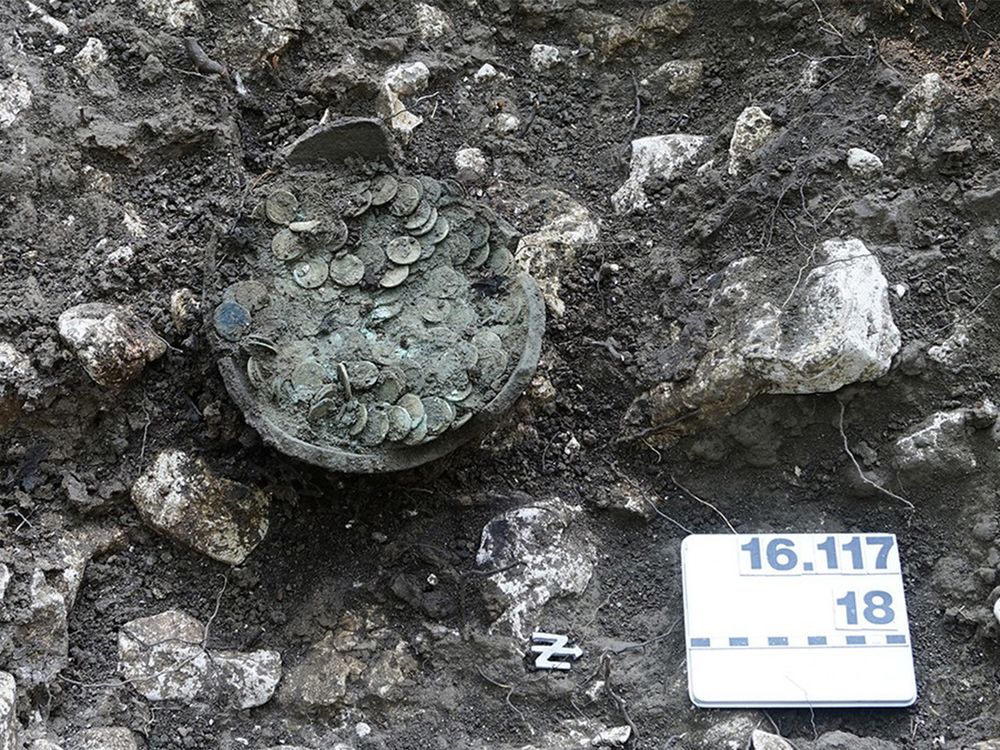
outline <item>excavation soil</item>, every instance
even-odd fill
[[[46,548],[62,530],[95,519],[126,529],[128,544],[90,562],[70,623],[70,663],[62,678],[21,698],[21,720],[37,715],[59,736],[95,724],[129,726],[156,748],[261,748],[282,742],[327,748],[340,740],[389,749],[523,746],[580,714],[610,726],[634,722],[640,748],[696,747],[702,732],[731,715],[692,708],[686,694],[679,550],[685,532],[661,516],[616,511],[616,498],[633,493],[693,532],[844,531],[890,531],[899,536],[921,700],[910,710],[770,711],[781,733],[797,741],[835,728],[916,748],[961,747],[1000,735],[997,627],[963,613],[987,604],[997,566],[971,528],[997,511],[995,446],[973,474],[891,486],[912,508],[861,483],[844,449],[842,433],[867,470],[886,466],[891,441],[931,413],[997,395],[997,260],[989,252],[988,220],[969,211],[961,197],[1000,168],[999,4],[981,2],[969,19],[950,6],[895,15],[871,3],[695,2],[688,30],[659,48],[629,47],[608,61],[580,43],[568,2],[446,2],[457,35],[422,44],[409,3],[302,0],[302,29],[283,52],[245,68],[246,97],[224,79],[194,74],[179,31],[164,28],[130,3],[88,0],[49,11],[76,17],[71,36],[59,37],[17,3],[1,11],[5,56],[26,55],[36,100],[0,138],[0,336],[30,356],[44,390],[0,437],[0,546],[16,555]],[[408,172],[452,177],[456,149],[482,147],[492,169],[474,189],[525,232],[539,228],[543,206],[514,214],[542,188],[562,189],[601,222],[600,241],[580,249],[562,275],[563,316],[550,316],[539,372],[556,388],[553,401],[526,395],[493,436],[419,470],[387,476],[334,475],[287,458],[263,445],[227,395],[202,329],[181,333],[170,320],[169,295],[184,286],[200,294],[208,246],[225,247],[248,192],[267,178],[276,150],[319,120],[324,111],[371,117],[380,73],[401,60],[424,60],[432,72],[428,95],[410,108],[425,118],[396,160]],[[658,381],[687,377],[709,343],[707,302],[727,262],[754,252],[791,289],[817,238],[859,236],[878,254],[889,283],[905,352],[884,379],[831,394],[759,398],[741,413],[666,450],[650,439],[619,443],[622,416],[634,397]],[[426,650],[399,701],[370,700],[332,716],[303,716],[274,701],[248,712],[147,701],[116,680],[116,635],[122,623],[175,607],[212,622],[211,647],[278,649],[288,670],[348,611],[379,611],[408,643],[420,643],[433,622],[464,634],[462,647]],[[545,629],[571,634],[587,653],[569,674],[538,674],[490,643],[474,558],[483,524],[506,508],[555,496],[583,506],[581,520],[598,539],[597,570],[585,594],[552,603],[545,612]],[[200,455],[219,473],[273,492],[271,531],[245,565],[232,569],[192,553],[143,527],[127,489],[158,452],[169,447]],[[128,304],[170,343],[168,353],[120,392],[94,385],[58,338],[55,319],[67,306],[88,300]],[[719,178],[713,190],[681,182],[649,186],[654,208],[633,217],[614,216],[608,199],[625,178],[632,138],[672,132],[707,134]],[[950,90],[929,155],[904,163],[884,115],[927,72],[938,72]],[[733,179],[723,169],[734,120],[751,103],[770,114],[779,133],[750,174]],[[678,98],[639,82],[673,57],[703,60],[704,77],[694,94]],[[102,37],[116,90],[83,79],[66,64],[91,34]],[[878,189],[851,180],[844,154],[856,145],[883,156],[887,171]],[[206,51],[247,19],[212,1],[199,32]],[[957,321],[969,327],[959,366],[942,367],[923,355],[953,332]],[[610,677],[628,712],[607,693],[584,699],[605,650],[647,642],[610,658]],[[560,46],[564,62],[540,73],[528,65],[534,42]],[[491,120],[501,110],[521,118],[514,134],[496,135]],[[487,84],[472,81],[484,61],[501,73]],[[342,76],[323,75],[352,57],[358,68]],[[633,18],[643,9],[614,5],[606,10]],[[819,77],[806,87],[801,75],[812,60]],[[354,723],[364,720],[374,732],[358,740]],[[680,484],[716,506],[717,513],[680,489]]]

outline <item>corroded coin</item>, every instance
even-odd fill
[[[254,357],[250,357],[247,361],[246,368],[248,380],[254,388],[261,388],[266,385],[267,379],[262,365],[260,361]]]
[[[391,403],[396,402],[403,393],[406,386],[406,380],[404,372],[396,367],[390,365],[381,370],[375,390],[375,395],[379,400]]]
[[[293,386],[307,390],[313,393],[323,385],[326,378],[326,371],[320,363],[313,359],[305,359],[298,363],[291,373],[290,379]]]
[[[490,224],[482,216],[478,216],[465,225],[465,230],[474,249],[480,247],[488,242],[490,235]]]
[[[369,315],[369,319],[373,325],[383,323],[397,316],[402,312],[403,306],[401,302],[393,302],[376,306]]]
[[[250,329],[251,323],[250,312],[243,306],[236,302],[231,301],[220,304],[216,309],[214,315],[214,325],[219,336],[229,341],[237,341]]]
[[[341,249],[347,243],[349,236],[349,230],[346,223],[340,218],[335,218],[331,223],[329,233],[329,243],[326,249],[331,252],[335,252]]]
[[[426,417],[427,433],[428,437],[436,437],[448,429],[454,419],[455,415],[454,409],[448,401],[439,397],[434,396],[423,399]]]
[[[454,269],[447,266],[439,266],[430,274],[429,285],[429,291],[432,296],[443,298],[456,298],[467,285],[464,278],[457,273]]]
[[[252,355],[263,356],[272,356],[277,354],[278,350],[276,344],[270,339],[264,336],[250,334],[246,337],[242,344],[243,349]]]
[[[410,215],[403,220],[403,224],[406,229],[411,231],[422,227],[429,219],[431,212],[435,210],[431,204],[426,201],[421,201]]]
[[[425,199],[432,203],[436,204],[440,200],[443,190],[440,182],[432,177],[424,175],[419,178],[424,190]]]
[[[337,425],[342,429],[346,430],[350,436],[355,436],[361,433],[365,428],[368,416],[366,406],[357,400],[351,399],[342,407],[337,417]]]
[[[395,198],[398,188],[398,181],[394,176],[386,174],[375,178],[372,183],[371,193],[372,197],[371,202],[373,206],[381,206],[391,201]]]
[[[397,193],[394,199],[390,205],[390,211],[394,216],[401,217],[410,215],[417,207],[421,200],[423,191],[422,186],[419,180],[409,179],[404,179],[399,182]]]
[[[382,287],[391,288],[396,287],[403,283],[407,278],[409,274],[409,267],[404,265],[402,266],[392,266],[386,270],[379,282]]]
[[[403,441],[406,445],[417,445],[423,442],[427,436],[427,421],[426,416],[422,416],[413,427],[408,435]]]
[[[489,384],[493,383],[505,374],[508,363],[508,355],[502,350],[498,348],[481,348],[479,351],[479,359],[477,366],[483,382]]]
[[[268,196],[265,203],[265,209],[268,219],[276,224],[287,225],[296,219],[299,203],[295,195],[286,189],[278,189],[271,192]]]
[[[378,367],[372,362],[365,360],[357,360],[344,363],[347,370],[351,386],[355,390],[361,391],[369,389],[375,385],[378,379],[379,373]]]
[[[340,202],[340,208],[344,216],[355,218],[360,216],[365,213],[371,205],[372,199],[372,194],[368,181],[362,181],[349,187],[347,191],[343,196]]]
[[[390,405],[386,411],[386,415],[388,420],[388,427],[386,439],[393,442],[397,442],[403,440],[413,428],[413,421],[408,411],[400,405]]]
[[[415,393],[406,393],[398,400],[397,405],[405,409],[410,416],[413,427],[425,416],[425,408],[421,399]]]
[[[307,416],[310,422],[314,422],[331,414],[338,407],[338,401],[332,398],[327,397],[323,398],[315,399],[310,406]]]
[[[471,395],[473,391],[473,387],[471,383],[467,382],[464,386],[457,387],[445,394],[444,398],[448,401],[454,403],[463,401]]]
[[[308,289],[316,288],[322,285],[327,279],[329,275],[329,267],[327,263],[318,259],[310,259],[312,260],[303,261],[296,263],[292,270],[292,275],[295,282],[301,287]]]
[[[336,284],[346,287],[351,287],[361,282],[365,272],[365,263],[358,257],[351,254],[345,254],[333,259],[330,263],[329,269],[330,277]]]
[[[473,340],[474,345],[480,349],[486,349],[491,348],[502,349],[503,346],[501,337],[493,331],[488,329],[484,329],[479,331],[474,335]]]
[[[513,268],[514,262],[514,258],[512,253],[507,248],[499,247],[491,250],[487,265],[490,270],[497,274],[505,275],[510,273]]]
[[[376,446],[385,441],[389,427],[389,420],[387,414],[388,404],[380,403],[368,405],[366,423],[358,438],[362,445],[370,447]]]
[[[421,251],[421,243],[412,237],[397,237],[389,242],[385,248],[386,256],[394,263],[401,265],[407,265],[413,263],[420,257]]]
[[[490,248],[488,244],[483,245],[474,249],[467,261],[467,265],[471,268],[475,269],[483,266],[489,258]]]
[[[305,220],[303,221],[294,221],[289,223],[287,228],[291,231],[297,233],[307,233],[311,234],[316,232],[320,225],[320,220]]]
[[[272,251],[277,259],[285,261],[296,259],[304,252],[305,246],[289,228],[285,228],[278,231],[272,239],[271,245]]]
[[[407,221],[406,225],[408,230],[414,237],[421,237],[431,232],[435,225],[438,219],[438,213],[436,207],[431,206],[426,219],[422,224],[412,229]]]
[[[446,218],[437,215],[434,223],[431,229],[427,234],[422,236],[422,242],[436,244],[441,242],[448,236],[450,229],[450,224]]]
[[[463,263],[468,259],[472,249],[472,245],[467,236],[462,232],[454,229],[447,233],[440,244],[441,249],[447,253],[453,264],[458,265]]]
[[[447,319],[451,312],[452,307],[451,303],[443,299],[427,298],[420,305],[420,315],[426,321],[432,323],[438,323]]]

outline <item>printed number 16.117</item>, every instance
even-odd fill
[[[775,538],[770,540],[764,550],[761,549],[761,541],[759,537],[753,537],[739,549],[749,553],[751,570],[761,570],[765,559],[769,568],[778,571],[789,571],[796,567],[798,560],[793,540],[785,538]],[[862,537],[855,536],[838,547],[836,536],[827,536],[824,541],[816,545],[818,551],[825,553],[827,570],[838,570],[839,552],[849,553],[851,569],[858,570],[864,568]],[[888,565],[888,556],[894,541],[892,536],[883,535],[864,536],[864,544],[878,549],[875,560],[874,569],[886,569]]]

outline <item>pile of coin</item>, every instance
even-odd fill
[[[238,363],[257,411],[283,432],[309,444],[356,452],[423,446],[459,429],[504,391],[535,331],[529,331],[529,300],[515,270],[512,252],[518,234],[486,205],[470,200],[457,181],[380,174],[345,184],[326,175],[299,174],[265,189],[251,215],[258,239],[240,274],[252,277],[228,286],[212,317],[220,345]]]

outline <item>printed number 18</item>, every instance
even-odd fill
[[[868,591],[863,598],[864,607],[862,614],[866,621],[875,625],[885,625],[890,623],[895,619],[895,614],[892,608],[893,598],[887,591]],[[846,621],[848,625],[858,625],[858,609],[856,592],[850,591],[836,601],[836,605],[845,607],[846,613]]]

